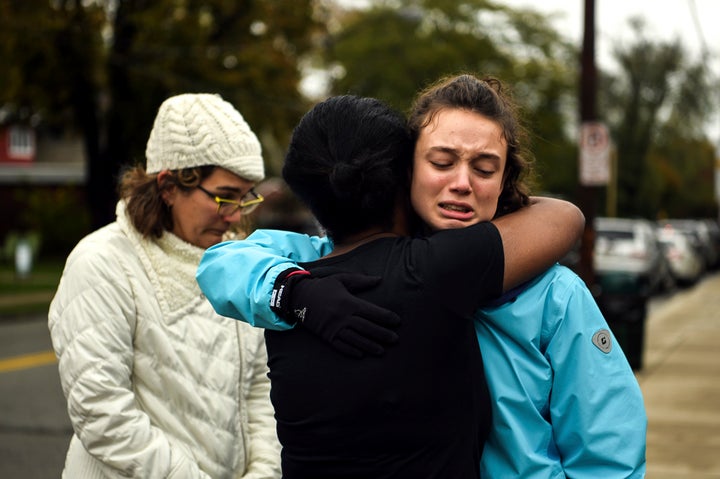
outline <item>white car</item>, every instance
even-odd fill
[[[595,273],[599,276],[608,279],[624,277],[622,284],[628,285],[633,284],[633,288],[637,293],[648,296],[660,291],[671,288],[673,280],[661,246],[657,240],[655,224],[649,220],[641,219],[599,217],[595,219],[594,265]]]
[[[687,286],[694,284],[704,273],[705,268],[703,259],[697,249],[692,245],[691,240],[688,235],[670,225],[664,225],[657,229],[658,239],[663,246],[664,253],[669,265],[671,272],[675,279],[677,284]]]

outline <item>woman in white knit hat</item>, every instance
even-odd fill
[[[146,478],[279,478],[279,449],[270,399],[263,331],[216,314],[195,282],[195,271],[205,249],[221,241],[232,226],[263,200],[252,187],[265,176],[260,144],[239,112],[216,94],[185,94],[169,98],[160,107],[146,148],[147,168],[136,166],[122,175],[116,221],[82,239],[69,256],[49,314],[49,328],[59,363],[60,377],[74,431],[68,450],[63,478],[141,477]]]

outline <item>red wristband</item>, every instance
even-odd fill
[[[309,271],[305,270],[295,270],[297,271],[293,271],[286,276],[285,279],[295,275],[302,274],[309,275],[310,273]]]

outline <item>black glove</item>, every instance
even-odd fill
[[[400,323],[399,315],[353,295],[357,292],[368,289],[378,284],[381,278],[357,273],[339,272],[327,276],[317,277],[306,271],[292,268],[280,274],[276,280],[270,307],[283,319],[306,329],[323,339],[340,352],[353,357],[361,357],[366,353],[378,356],[384,354],[385,346],[397,342],[398,336],[394,330]]]

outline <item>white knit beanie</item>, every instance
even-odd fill
[[[247,180],[258,182],[264,178],[264,166],[261,154],[261,146],[256,136],[238,111],[229,103],[216,94],[181,94],[165,100],[159,108],[146,148],[147,173],[157,173],[163,170],[174,170],[200,166],[211,165],[222,167]]]

